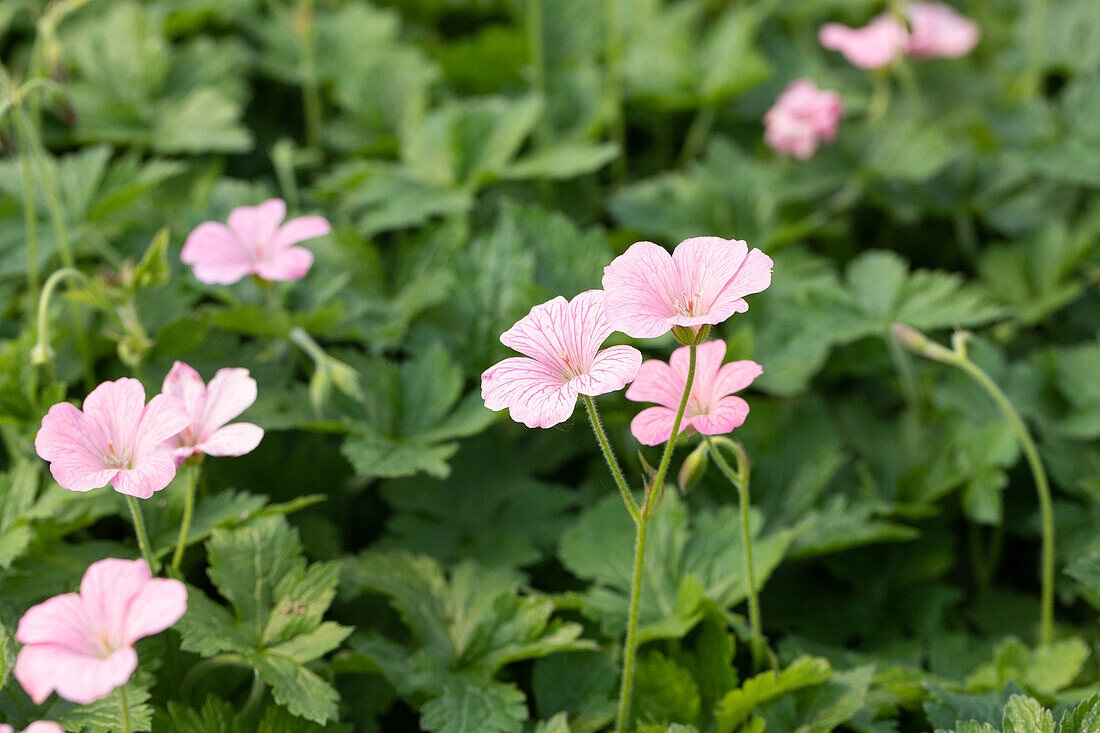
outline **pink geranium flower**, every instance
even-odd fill
[[[530,427],[547,428],[567,420],[572,414],[579,395],[595,396],[621,389],[634,378],[642,359],[640,352],[631,346],[615,346],[600,350],[601,343],[614,331],[605,316],[603,292],[591,290],[579,294],[570,301],[560,296],[537,306],[500,337],[501,342],[526,356],[505,359],[485,371],[482,376],[482,397],[490,410],[509,409],[511,418]]]
[[[251,273],[267,281],[297,280],[304,277],[312,265],[314,255],[307,249],[297,245],[301,242],[328,234],[332,228],[326,219],[316,216],[299,217],[282,223],[286,213],[285,203],[280,199],[271,199],[259,205],[238,207],[229,214],[228,226],[215,222],[207,222],[200,225],[188,236],[181,254],[181,261],[192,266],[197,279],[208,284],[233,284]]]
[[[962,15],[949,5],[939,2],[911,2],[905,8],[912,29],[907,45],[907,52],[917,58],[956,58],[967,54],[975,47],[980,38],[980,30],[978,24]]]
[[[906,50],[908,35],[906,28],[891,15],[884,13],[876,17],[869,25],[859,28],[853,28],[837,23],[828,23],[819,30],[819,40],[823,47],[841,52],[850,63],[864,69],[875,69],[889,65]]]
[[[164,443],[190,424],[191,419],[181,401],[171,396],[157,395],[146,406],[144,389],[138,379],[124,378],[101,384],[85,398],[82,411],[69,403],[55,404],[43,419],[35,440],[37,455],[50,462],[51,472],[60,485],[70,490],[84,492],[110,484],[119,492],[145,499],[170,484],[176,470],[172,452]]]
[[[177,360],[163,382],[162,393],[181,399],[191,419],[191,423],[169,442],[173,450],[178,465],[193,455],[238,456],[252,452],[263,438],[264,430],[257,425],[243,422],[226,425],[228,421],[238,416],[255,401],[258,387],[246,368],[224,368],[219,370],[207,386],[195,369]]]
[[[843,113],[843,106],[839,93],[829,90],[819,90],[811,80],[797,79],[790,84],[763,118],[765,129],[764,139],[769,146],[780,153],[791,155],[801,160],[807,159],[815,153],[821,141],[831,141],[835,138],[838,122]]]
[[[671,255],[662,247],[650,242],[635,243],[605,268],[603,280],[607,317],[613,327],[635,338],[652,338],[666,333],[675,326],[692,327],[720,323],[732,315],[748,310],[743,296],[763,291],[770,285],[772,260],[758,249],[749,251],[745,242],[714,237],[697,237],[682,241]]]
[[[56,723],[48,721],[38,721],[30,724],[22,733],[65,733],[62,727]],[[8,724],[0,724],[0,733],[20,733]]]
[[[23,645],[17,659],[13,674],[35,702],[40,705],[54,690],[64,699],[81,704],[86,704],[103,697],[127,682],[136,668],[138,660],[133,645],[139,639],[161,632],[174,624],[186,612],[186,587],[178,580],[153,578],[144,560],[126,560],[109,558],[93,563],[84,574],[79,592],[59,595],[29,609],[19,622],[15,639]]]
[[[713,340],[697,346],[697,365],[691,391],[680,427],[680,432],[723,435],[744,423],[750,407],[742,398],[732,395],[751,384],[762,372],[762,366],[752,361],[738,361],[723,365],[726,349],[725,341]],[[686,382],[689,364],[689,346],[674,350],[669,363],[658,360],[648,360],[642,364],[634,381],[626,392],[626,397],[632,401],[658,403],[637,413],[631,424],[631,432],[644,445],[658,445],[669,440]]]

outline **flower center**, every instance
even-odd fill
[[[672,304],[676,315],[683,316],[693,317],[697,315],[697,310],[701,310],[701,293],[696,293],[690,296],[686,292],[682,292],[679,298]]]
[[[581,375],[581,370],[574,366],[568,354],[563,352],[558,354],[564,363],[568,373],[574,377]]]
[[[108,468],[127,470],[132,468],[130,459],[123,456],[117,451],[113,440],[108,439],[107,444],[108,454],[105,459],[105,463]]]

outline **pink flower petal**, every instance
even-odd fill
[[[318,216],[306,216],[289,220],[279,228],[274,237],[275,246],[276,250],[285,249],[304,241],[326,235],[331,232],[331,224],[325,219]]]
[[[54,689],[64,699],[80,704],[87,704],[103,697],[127,682],[137,667],[137,655],[132,647],[122,647],[106,658],[85,655],[60,646],[43,644],[24,647],[19,653],[13,674],[37,705],[43,703]]]
[[[49,721],[36,721],[31,723],[24,729],[23,733],[64,733],[63,728],[56,723]],[[10,726],[7,726],[11,733],[15,732]],[[2,728],[0,728],[0,733],[2,733]]]
[[[201,434],[205,437],[238,416],[254,403],[257,396],[257,383],[250,375],[247,368],[223,368],[218,370],[206,387],[204,408],[201,415],[196,416],[196,421],[202,428]]]
[[[514,357],[503,360],[484,372],[482,376],[482,395],[487,408],[491,410],[509,409],[511,418],[530,427],[546,428],[563,422],[573,415],[578,394],[575,389],[558,374],[539,361],[524,357]]]
[[[183,403],[187,412],[192,418],[201,412],[206,392],[206,386],[200,375],[195,369],[183,362],[176,361],[162,383],[162,393],[180,399]]]
[[[672,256],[663,248],[651,242],[637,242],[605,268],[603,277],[606,317],[613,328],[635,338],[652,338],[668,332],[672,325],[671,319],[675,314],[674,304],[682,291],[681,283],[672,262]]]
[[[91,430],[102,446],[106,447],[106,440],[112,441],[116,450],[120,456],[124,456],[127,448],[138,443],[139,429],[145,407],[145,390],[138,380],[131,378],[122,378],[117,380],[105,382],[96,387],[85,399],[83,404],[84,424],[86,428]]]
[[[235,423],[218,429],[206,440],[195,447],[204,454],[212,456],[239,456],[247,454],[256,448],[264,436],[264,430],[258,426],[250,423]]]
[[[692,425],[699,433],[709,435],[723,435],[728,433],[743,424],[749,412],[749,404],[743,399],[736,396],[725,396],[710,406],[706,414],[700,414],[692,417]]]
[[[286,214],[285,202],[280,199],[270,199],[257,206],[244,206],[233,209],[228,218],[228,226],[235,237],[247,247],[259,247],[266,252]]]
[[[908,32],[898,21],[889,14],[884,13],[877,16],[869,25],[859,28],[852,28],[834,22],[824,25],[819,32],[819,41],[823,47],[841,52],[850,63],[864,69],[875,69],[889,65],[904,52],[908,41]]]
[[[314,257],[311,251],[303,247],[291,247],[276,252],[268,258],[258,261],[255,266],[256,274],[265,280],[272,281],[292,281],[301,279],[305,277],[312,265]]]
[[[15,637],[18,642],[25,645],[47,643],[65,647],[75,651],[91,652],[90,640],[93,633],[84,609],[83,602],[76,592],[56,596],[28,609],[20,619]]]
[[[632,419],[630,427],[632,433],[638,441],[644,445],[653,446],[666,442],[672,434],[672,427],[675,421],[676,410],[661,406],[656,406],[643,409]],[[680,426],[680,433],[684,432],[690,423],[689,419],[683,419]]]
[[[157,394],[145,407],[138,428],[138,434],[135,442],[139,451],[143,452],[160,447],[162,443],[175,436],[192,424],[192,420],[183,402],[178,398],[164,394]]]
[[[123,636],[127,613],[133,600],[151,579],[151,573],[145,561],[108,558],[91,564],[84,573],[81,583],[79,596],[90,627],[97,633],[108,633],[107,643],[113,646],[131,644]]]
[[[718,372],[712,387],[712,396],[716,399],[738,392],[750,386],[755,379],[763,373],[763,368],[756,362],[749,360],[742,360],[725,364]]]
[[[123,642],[128,645],[133,645],[139,639],[159,633],[175,624],[186,613],[187,601],[187,591],[183,583],[173,579],[154,578],[146,582],[131,599],[127,606],[123,625]]]
[[[677,408],[682,395],[684,383],[667,363],[659,360],[646,360],[640,367],[633,381],[627,390],[625,396],[630,400],[638,402],[650,402],[665,406],[673,409]]]
[[[195,276],[199,281],[209,284],[234,284],[252,271],[254,259],[254,252],[236,238],[232,232],[224,225],[216,222],[207,222],[200,225],[188,236],[181,253],[181,261],[192,266]]]
[[[132,468],[125,470],[119,470],[110,482],[117,492],[140,498],[146,499],[169,485],[176,474],[176,464],[173,451],[163,445],[134,463]]]
[[[72,491],[87,491],[104,486],[116,475],[117,469],[106,467],[104,459],[104,448],[94,432],[87,429],[84,415],[74,406],[68,403],[61,403],[53,405],[42,421],[42,426],[35,438],[35,450],[41,458],[50,462],[51,472],[60,485]]]
[[[580,394],[595,396],[620,390],[634,379],[642,362],[642,354],[633,347],[624,345],[611,347],[599,352],[587,372],[572,380],[572,385]]]
[[[952,7],[940,2],[911,2],[905,8],[912,28],[907,47],[908,53],[917,58],[957,58],[968,54],[979,42],[981,33],[978,25],[972,20],[960,14]]]

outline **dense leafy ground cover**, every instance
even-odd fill
[[[614,727],[636,531],[583,414],[541,431],[484,408],[479,375],[510,352],[498,338],[537,303],[600,286],[604,266],[638,239],[669,246],[698,234],[745,240],[774,260],[773,284],[710,334],[727,342],[727,360],[752,359],[764,368],[745,396],[752,411],[735,433],[751,464],[753,559],[768,653],[752,654],[737,491],[687,436],[673,455],[669,486],[649,525],[630,727],[658,731],[1055,731],[1100,731],[1097,609],[1100,605],[1100,19],[1094,0],[969,0],[957,6],[981,27],[981,43],[962,58],[900,58],[882,70],[861,70],[817,42],[823,23],[867,24],[882,1],[530,0],[271,0],[8,0],[0,5],[5,156],[0,165],[0,676],[0,718],[20,729],[46,718],[72,731],[392,731],[581,733]],[[136,642],[139,667],[125,686],[82,706],[53,694],[37,705],[14,676],[19,618],[48,597],[76,590],[94,560],[141,557],[126,497],[108,487],[77,494],[57,484],[33,443],[51,404],[82,401],[101,381],[133,376],[152,397],[177,359],[210,380],[221,367],[248,368],[259,394],[242,418],[267,431],[254,452],[184,466],[170,486],[139,503],[159,571],[187,582],[187,613],[170,629]],[[303,243],[316,259],[300,281],[205,284],[179,255],[196,226],[273,197],[285,199],[291,216],[323,215],[333,232]],[[794,78],[839,92],[844,109],[834,140],[803,161],[768,148],[761,119]],[[634,485],[662,449],[641,447],[628,427],[639,406],[617,393],[599,397],[605,428]],[[1043,464],[1053,489],[1053,629],[1041,629],[1042,521],[1032,458]],[[1035,457],[975,372],[975,365],[1002,390],[1038,445]],[[195,476],[195,510],[177,572],[172,559]],[[612,338],[667,360],[674,340]],[[891,326],[918,328],[944,347],[933,347]]]

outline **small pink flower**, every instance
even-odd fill
[[[949,5],[939,2],[911,2],[906,7],[911,29],[907,47],[908,53],[917,58],[956,58],[966,55],[976,46],[980,38],[980,30],[978,24],[959,13]]]
[[[600,350],[600,345],[614,331],[605,318],[603,291],[591,290],[581,293],[568,302],[560,296],[537,306],[500,337],[501,343],[527,356],[504,359],[482,374],[482,397],[490,410],[509,409],[511,418],[530,427],[547,428],[567,420],[572,414],[579,395],[596,396],[621,389],[634,378],[642,359],[640,352],[631,346],[615,346]]]
[[[726,349],[724,340],[707,341],[697,347],[697,365],[691,391],[680,427],[680,432],[723,435],[744,423],[750,407],[742,398],[732,395],[751,384],[763,371],[760,365],[752,361],[738,361],[723,365]],[[674,351],[668,364],[659,360],[648,360],[642,364],[634,381],[626,392],[627,399],[638,402],[652,402],[658,405],[641,410],[631,422],[631,432],[644,445],[658,445],[669,440],[686,382],[689,364],[689,347],[683,346]]]
[[[144,389],[138,379],[124,378],[116,381],[102,383],[85,398],[82,411],[69,403],[56,403],[43,419],[35,440],[36,451],[41,458],[50,462],[51,473],[60,485],[72,491],[88,491],[110,483],[118,492],[145,499],[170,484],[176,470],[172,452],[164,443],[188,426],[191,420],[183,404],[173,396],[157,395],[146,406]]]
[[[875,69],[889,65],[906,50],[908,35],[906,28],[891,15],[884,13],[876,17],[869,25],[859,28],[853,28],[837,23],[828,23],[819,30],[819,41],[823,47],[841,52],[850,63],[863,69]]]
[[[84,574],[79,593],[60,594],[30,609],[21,617],[15,639],[23,645],[17,659],[13,674],[35,702],[40,705],[54,690],[64,699],[81,704],[86,704],[105,696],[128,681],[139,662],[133,646],[137,640],[160,632],[172,626],[186,611],[187,591],[179,580],[153,578],[144,560],[127,560],[110,558],[93,563]]]
[[[194,454],[217,456],[239,456],[252,452],[263,438],[264,430],[258,426],[250,423],[237,423],[226,425],[228,421],[238,416],[255,401],[258,387],[246,368],[224,368],[219,370],[207,386],[195,369],[177,360],[163,382],[162,393],[181,399],[191,418],[191,424],[169,441],[178,466]]]
[[[38,721],[30,724],[22,733],[65,733],[62,727],[56,723],[48,721]],[[0,724],[0,733],[20,733],[8,724]]]
[[[215,222],[207,222],[200,225],[188,236],[181,254],[182,261],[193,266],[195,278],[207,284],[233,284],[251,273],[267,281],[297,280],[304,277],[312,265],[314,255],[307,249],[297,245],[301,242],[328,234],[332,228],[326,219],[316,216],[299,217],[282,223],[286,213],[285,203],[280,199],[271,199],[259,205],[238,207],[229,214],[228,226]]]
[[[749,251],[745,242],[714,237],[697,237],[682,241],[671,255],[662,247],[650,242],[635,243],[605,268],[603,280],[607,317],[614,329],[636,338],[653,338],[668,332],[674,326],[695,327],[722,322],[734,314],[746,311],[748,307],[743,296],[763,291],[770,285],[772,260],[758,249]]]
[[[780,153],[791,155],[801,160],[807,159],[815,153],[820,141],[831,141],[835,138],[838,122],[843,113],[843,106],[839,93],[829,90],[819,90],[811,80],[799,79],[792,82],[779,97],[774,105],[764,116],[765,133],[764,138],[768,145]]]

